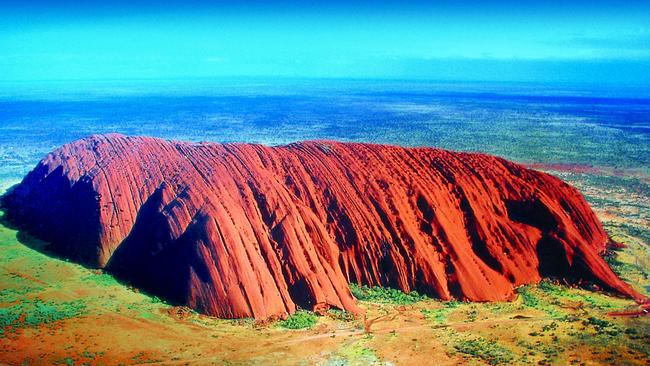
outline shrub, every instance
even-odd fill
[[[558,324],[554,321],[552,323],[545,325],[542,328],[542,332],[546,332],[548,331],[555,330],[558,328]]]
[[[350,289],[354,297],[358,300],[385,303],[391,303],[404,305],[408,304],[412,304],[427,298],[426,296],[422,295],[415,291],[412,291],[408,294],[396,289],[385,287],[381,287],[377,286],[373,287],[369,287],[365,285],[361,286],[354,284],[350,284]]]
[[[314,313],[302,310],[299,310],[290,316],[285,320],[279,322],[280,326],[287,329],[300,329],[311,328],[317,323],[318,319]]]
[[[330,309],[327,311],[327,315],[333,319],[346,322],[354,321],[355,317],[353,313],[342,310],[336,309]]]

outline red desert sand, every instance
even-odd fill
[[[548,277],[591,283],[611,292],[641,300],[641,296],[614,274],[601,256],[609,240],[598,219],[579,192],[556,177],[486,154],[453,152],[432,148],[407,148],[385,145],[312,141],[274,147],[252,144],[191,143],[112,134],[92,136],[66,145],[47,155],[25,179],[2,199],[8,219],[31,234],[51,243],[49,250],[92,267],[104,268],[135,286],[206,314],[228,318],[253,317],[259,319],[283,317],[300,307],[320,311],[331,307],[360,312],[348,287],[349,282],[395,287],[409,293],[412,289],[444,300],[497,301],[513,299],[515,287]]]

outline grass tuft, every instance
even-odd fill
[[[0,308],[0,337],[4,336],[6,330],[15,330],[19,328],[30,327],[35,327],[44,324],[48,324],[79,316],[85,312],[85,306],[81,301],[59,303],[53,302],[45,302],[37,299],[33,301],[28,301],[13,306]]]
[[[511,351],[499,345],[495,342],[486,340],[482,338],[476,338],[478,339],[467,340],[457,343],[454,347],[458,352],[478,358],[491,365],[510,364],[514,357]]]

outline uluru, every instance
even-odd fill
[[[144,290],[209,315],[226,318],[252,317],[262,319],[282,317],[300,308],[319,310],[333,307],[356,313],[360,311],[349,289],[349,283],[392,287],[407,292],[414,290],[442,300],[499,301],[513,299],[516,287],[548,277],[594,284],[603,289],[626,297],[641,298],[630,286],[619,279],[601,256],[610,239],[580,192],[555,177],[494,156],[429,148],[410,148],[376,144],[311,141],[273,147],[241,143],[193,143],[113,134],[93,136],[67,144],[49,154],[16,186],[1,198],[7,221],[49,243],[49,251],[94,268],[102,268]]]

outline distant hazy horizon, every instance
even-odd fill
[[[19,178],[48,152],[61,145],[92,134],[114,132],[132,135],[146,135],[179,140],[227,142],[250,142],[274,145],[303,140],[325,139],[396,144],[407,146],[432,146],[465,151],[479,151],[499,155],[520,162],[571,163],[632,169],[647,169],[650,156],[650,98],[641,98],[632,90],[603,87],[597,90],[538,84],[395,82],[293,80],[271,81],[250,79],[246,82],[120,82],[110,83],[84,82],[24,83],[20,86],[0,87],[0,176]]]

